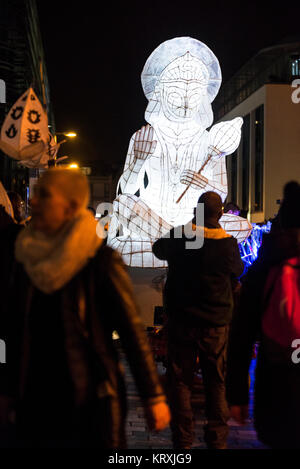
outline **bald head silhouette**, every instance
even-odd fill
[[[204,192],[199,198],[198,203],[204,203],[204,221],[205,225],[210,224],[214,224],[218,225],[218,221],[221,217],[223,213],[223,205],[221,197],[216,193],[212,191]]]

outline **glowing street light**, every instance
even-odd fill
[[[55,138],[55,141],[57,141],[57,137],[58,135],[62,135],[69,138],[73,138],[77,137],[77,133],[73,131],[68,131],[66,132],[56,132],[56,134],[54,138]]]
[[[79,165],[76,163],[72,163],[68,165],[68,169],[79,169]]]
[[[73,138],[77,136],[77,133],[73,131],[69,131],[67,132],[56,132],[55,136],[54,134],[54,140],[56,145],[57,143],[57,136],[59,135],[63,135],[70,138]],[[50,160],[49,161],[48,165],[51,166],[56,166],[56,157],[55,157]],[[65,139],[61,141],[60,141],[58,145],[60,146],[61,144],[66,142],[67,140]],[[60,160],[68,158],[69,157],[61,157]]]

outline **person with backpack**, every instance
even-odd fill
[[[227,397],[230,408],[231,415],[238,423],[243,424],[248,416],[248,397],[249,387],[248,372],[251,360],[253,346],[257,340],[259,344],[256,367],[255,388],[254,421],[258,439],[271,448],[300,448],[300,287],[300,185],[293,184],[293,198],[290,194],[283,200],[280,211],[280,222],[272,232],[264,235],[258,258],[249,269],[242,283],[240,305],[232,323],[228,352],[227,387]]]

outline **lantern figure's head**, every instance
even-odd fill
[[[183,122],[192,120],[205,129],[213,123],[211,104],[217,93],[221,84],[221,73],[218,60],[209,48],[200,41],[187,37],[181,37],[166,41],[156,48],[147,60],[142,73],[142,83],[145,94],[149,102],[145,115],[146,120],[152,124],[166,118],[170,121]]]
[[[184,56],[180,57],[167,66],[160,78],[158,87],[160,91],[163,110],[165,115],[170,119],[189,119],[194,117],[198,113],[204,98],[207,97],[207,88],[209,81],[209,75],[206,66],[200,61],[187,52]]]

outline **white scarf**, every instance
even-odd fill
[[[15,245],[15,255],[17,260],[23,264],[24,268],[35,287],[48,295],[61,288],[66,284],[85,266],[89,259],[93,257],[103,241],[99,227],[90,210],[84,209],[73,219],[69,222],[55,235],[51,237],[33,229],[30,224],[19,233]]]

